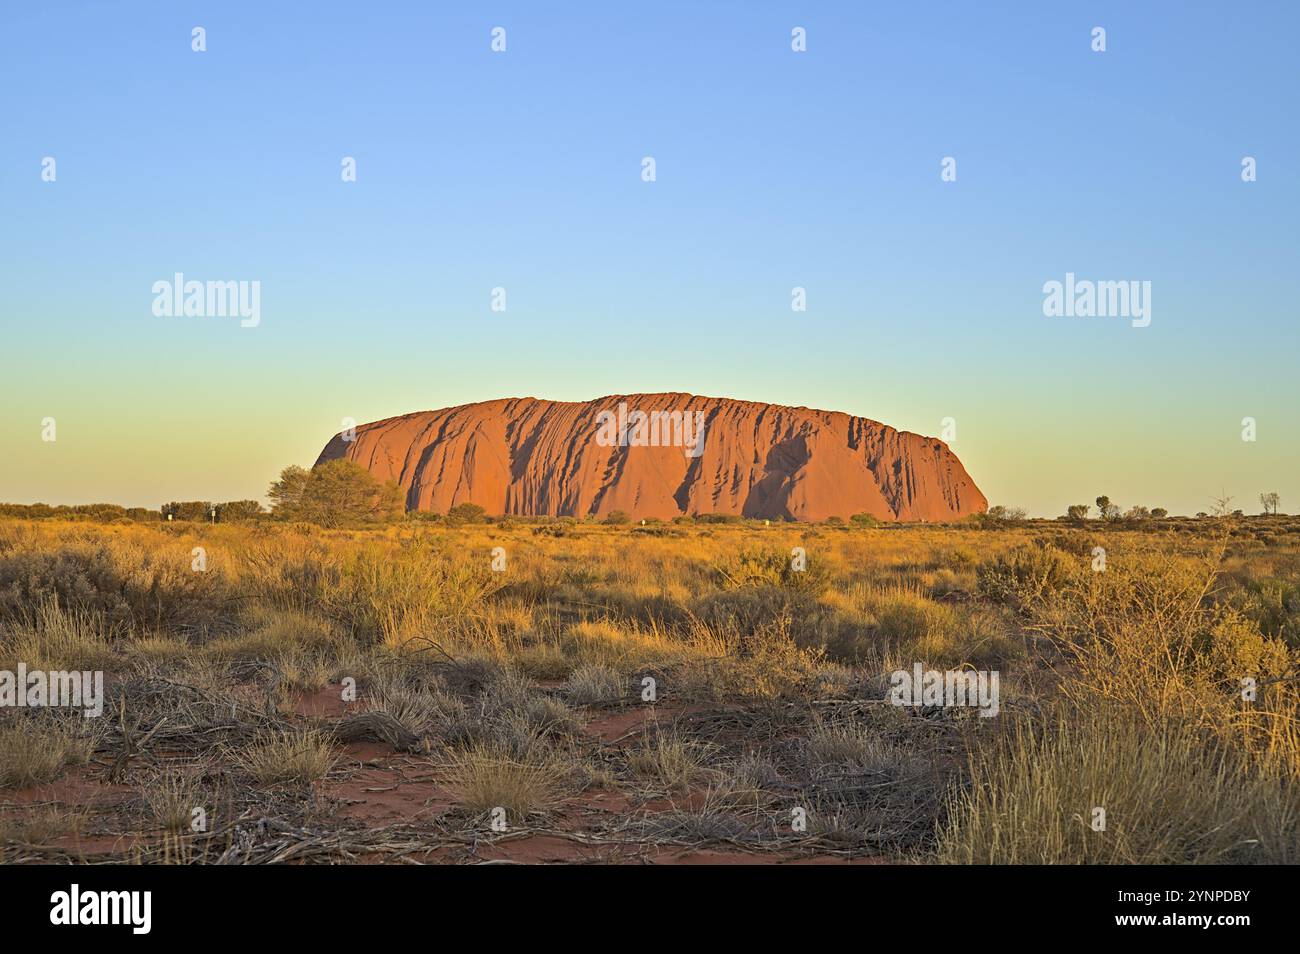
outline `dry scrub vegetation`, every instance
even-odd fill
[[[621,526],[559,520],[336,531],[267,521],[238,527],[0,520],[0,669],[104,669],[107,697],[101,719],[48,709],[0,709],[0,861],[121,861],[199,863],[542,860],[603,861],[858,859],[967,863],[1274,863],[1300,861],[1300,527],[1283,517],[1125,528],[1033,522],[1014,527],[709,524]],[[1000,671],[1000,715],[989,719],[963,708],[892,706],[888,673],[914,665]],[[790,569],[794,546],[807,551],[805,571]],[[1106,547],[1106,571],[1094,572],[1094,547]],[[505,548],[505,571],[492,571],[494,547]],[[1093,829],[1095,808],[1105,809],[1105,831]]]

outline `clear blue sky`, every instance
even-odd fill
[[[955,450],[990,499],[1051,515],[1096,496],[1195,513],[1222,489],[1254,512],[1259,491],[1280,491],[1284,510],[1300,511],[1300,308],[1300,89],[1295,70],[1300,3],[970,3],[340,4],[47,2],[0,11],[0,270],[5,358],[0,386],[0,500],[129,503],[258,497],[285,463],[309,464],[340,423],[505,396],[585,399],[612,393],[674,390],[842,410],[936,437],[946,416],[957,420]],[[1043,317],[1042,284],[1070,271],[1085,279],[1152,281],[1152,324]],[[190,278],[261,281],[261,325],[153,316],[151,285],[180,271]],[[790,311],[791,287],[807,288],[808,312]],[[1257,158],[1258,182],[1241,182],[1241,157]],[[358,182],[340,182],[342,157],[356,157]],[[507,288],[507,312],[489,310],[492,287]],[[507,52],[489,50],[492,27],[506,28]],[[957,182],[940,181],[942,157],[957,159]],[[807,53],[790,50],[794,26],[807,28]],[[641,157],[656,158],[657,182],[641,181]],[[207,52],[191,51],[192,27],[207,29]],[[1092,27],[1107,29],[1107,52],[1091,51]],[[1244,416],[1257,418],[1258,440],[1239,439]],[[56,417],[58,441],[40,441],[44,417]],[[57,159],[57,181],[41,181],[42,157]]]

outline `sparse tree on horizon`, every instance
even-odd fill
[[[163,505],[160,509],[162,519],[166,520],[169,513],[174,521],[202,521],[207,519],[213,504],[207,501],[174,501]]]
[[[267,493],[273,512],[276,516],[288,519],[295,519],[300,513],[307,484],[310,475],[307,470],[297,465],[290,465],[283,469],[278,480],[272,483]]]
[[[363,467],[351,461],[338,459],[317,466],[309,471],[296,465],[287,466],[268,491],[275,515],[283,519],[302,520],[326,527],[336,527],[367,522],[384,522],[399,518],[404,511],[400,485],[391,480],[382,484]]]
[[[996,505],[989,508],[986,513],[980,516],[980,522],[990,526],[995,526],[1022,522],[1026,519],[1027,513],[1025,509],[1000,505]]]
[[[1232,495],[1227,495],[1225,490],[1220,495],[1212,498],[1212,507],[1211,511],[1212,515],[1219,517],[1231,515],[1233,511],[1231,505],[1234,498]]]
[[[225,522],[235,522],[254,519],[265,512],[258,501],[252,500],[241,500],[239,501],[230,501],[216,505],[219,520]]]
[[[479,523],[487,521],[487,513],[485,508],[477,504],[466,502],[456,505],[449,509],[447,516],[448,520],[454,523],[460,522],[467,523]]]

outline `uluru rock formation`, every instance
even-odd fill
[[[407,510],[443,512],[460,503],[480,504],[489,514],[583,516],[623,511],[635,519],[727,513],[755,518],[813,520],[867,513],[886,521],[946,521],[985,510],[988,502],[945,443],[848,414],[678,393],[609,396],[586,402],[559,402],[520,397],[414,413],[356,427],[353,440],[337,434],[323,450],[316,464],[343,457],[362,465],[380,480],[396,479],[406,492]]]

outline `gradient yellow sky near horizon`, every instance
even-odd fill
[[[553,382],[536,373],[531,387],[511,387],[531,375],[526,369],[498,369],[492,381],[470,371],[425,384],[398,372],[374,381],[357,371],[293,373],[266,368],[235,383],[207,374],[200,362],[125,369],[87,368],[38,393],[17,394],[0,422],[0,443],[6,450],[0,493],[3,502],[109,503],[155,508],[172,499],[263,499],[268,485],[286,464],[309,465],[348,415],[364,422],[413,411],[514,395],[581,401],[612,392],[681,390],[857,413],[905,430],[938,436],[945,416],[956,419],[956,438],[949,443],[991,503],[1026,507],[1035,515],[1052,516],[1104,493],[1123,506],[1141,504],[1186,514],[1209,509],[1212,498],[1226,492],[1247,512],[1256,512],[1260,491],[1281,492],[1284,508],[1300,509],[1295,424],[1267,391],[1235,408],[1213,395],[1166,394],[1153,380],[1145,391],[1120,395],[1103,390],[1082,401],[1061,391],[1044,371],[1026,373],[1020,381],[987,380],[976,395],[956,394],[952,383],[937,383],[928,395],[901,388],[908,371],[898,367],[879,374],[868,396],[829,382],[773,381],[765,374],[731,374],[724,388],[691,387],[686,373],[665,382],[653,370],[590,370],[591,385]],[[1257,440],[1242,441],[1240,421],[1250,411],[1257,420]],[[42,441],[42,418],[56,418],[57,441]]]

